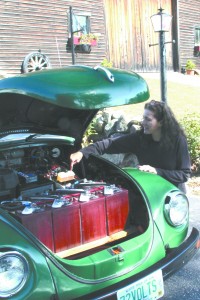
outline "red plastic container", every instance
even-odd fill
[[[28,215],[18,214],[16,215],[18,220],[28,229],[45,245],[54,252],[53,230],[52,224],[51,209],[46,209],[45,211],[41,212],[33,213]]]
[[[83,243],[87,243],[104,237],[107,236],[106,223],[105,202],[105,196],[99,193],[100,194],[97,194],[98,198],[90,200],[87,202],[80,203],[81,219],[82,239]]]
[[[54,236],[55,252],[58,252],[75,247],[80,245],[82,241],[81,237],[81,233],[80,210],[78,201],[77,201],[72,204],[64,207],[52,209],[52,213],[53,227]]]
[[[110,235],[120,231],[124,230],[128,215],[129,207],[128,190],[122,189],[122,190],[112,195],[106,195],[105,200],[106,198],[106,209],[107,227],[108,235]]]

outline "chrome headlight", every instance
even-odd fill
[[[28,273],[28,265],[27,261],[24,256],[23,257],[20,253],[13,251],[12,252],[8,252],[0,253],[0,297],[4,298],[12,295],[18,292],[24,285],[27,279]]]
[[[188,221],[189,213],[189,205],[187,196],[180,191],[174,191],[170,193],[166,196],[164,210],[165,216],[168,222],[173,226],[179,226],[184,224]]]

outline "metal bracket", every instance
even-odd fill
[[[173,41],[164,42],[164,44],[172,43],[175,44],[177,42],[175,40],[171,40]],[[155,46],[160,44],[158,43],[154,43],[156,44],[149,44],[149,47]]]
[[[98,65],[94,67],[94,70],[99,71],[97,70],[101,70],[105,72],[109,81],[112,81],[110,82],[114,83],[114,76],[110,71],[103,67],[99,65]]]

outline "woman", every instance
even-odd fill
[[[97,154],[101,155],[105,153],[113,154],[120,153],[133,153],[137,156],[139,163],[139,169],[142,171],[158,174],[172,183],[186,193],[185,183],[191,175],[191,169],[190,160],[186,138],[184,132],[175,118],[170,108],[164,103],[152,100],[145,104],[141,130],[137,131],[134,133],[114,138],[107,139],[97,142],[86,147],[75,153],[71,154],[70,158],[72,164],[80,162],[83,156],[87,158],[91,154]]]

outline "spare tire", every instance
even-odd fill
[[[22,65],[21,69],[22,73],[34,72],[40,70],[46,69],[47,68],[51,68],[51,65],[48,57],[40,52],[30,52],[25,58],[22,64]]]

